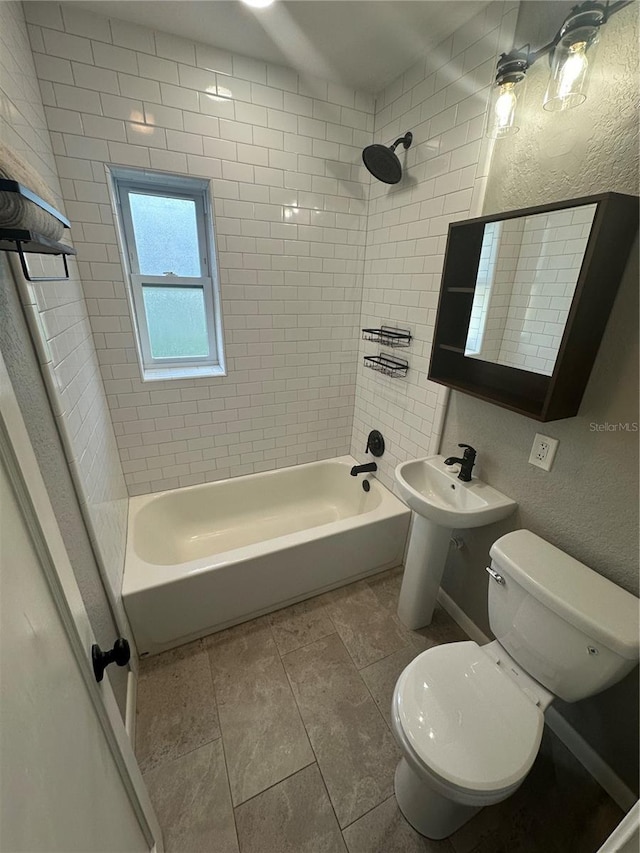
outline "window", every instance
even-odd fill
[[[225,374],[217,272],[213,247],[213,225],[206,181],[145,171],[111,168],[111,172],[123,251],[128,278],[140,361],[144,379],[162,379]]]

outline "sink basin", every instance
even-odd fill
[[[437,455],[418,460],[408,461],[397,466],[395,473],[399,493],[414,513],[398,607],[399,619],[409,628],[416,629],[430,624],[447,558],[452,530],[479,527],[504,519],[515,510],[517,503],[475,477],[468,484],[458,479],[458,470],[448,469],[444,464],[445,457]]]
[[[504,519],[515,510],[517,503],[475,477],[468,484],[458,479],[457,470],[452,471],[444,467],[444,456],[432,456],[424,459],[405,462],[398,465],[395,474],[400,495],[413,511],[437,524],[449,528],[463,529],[483,526]]]

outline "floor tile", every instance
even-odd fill
[[[400,566],[379,574],[367,579],[366,582],[376,596],[381,605],[390,612],[395,614],[397,610],[399,594],[402,582],[404,570],[403,566]]]
[[[346,853],[345,845],[322,779],[316,764],[306,768],[243,804],[235,810],[235,814],[241,853]]]
[[[219,739],[166,763],[147,773],[144,778],[156,813],[163,832],[166,853],[238,853],[238,847],[234,819],[225,767],[222,741]]]
[[[510,801],[505,802],[484,808],[467,823],[450,836],[449,840],[455,853],[473,853],[477,848],[484,849],[481,845],[485,844],[489,845],[486,850],[490,849],[490,844],[498,845],[500,835],[504,836],[512,820],[513,806]],[[497,845],[495,853],[500,850]]]
[[[137,695],[136,751],[139,764],[143,773],[165,761],[173,759],[203,745],[220,736],[219,726],[209,662],[201,642],[197,641],[143,661],[140,668]]]
[[[332,635],[288,654],[283,661],[332,802],[341,826],[347,825],[390,796],[393,790],[393,777],[399,753],[391,734],[339,637]]]
[[[540,751],[532,769],[520,788],[508,799],[494,806],[487,807],[450,837],[455,853],[576,853],[595,853],[622,818],[623,814],[590,775],[546,726]]]
[[[264,617],[210,636],[206,641],[210,659],[233,801],[236,806],[311,763],[315,759],[270,629],[268,618]]]
[[[432,645],[467,639],[461,629],[438,606],[431,626],[414,632],[399,625],[396,612],[402,572],[393,570],[142,662],[139,684],[137,753],[164,833],[168,853],[239,853],[233,818],[232,794],[242,853],[406,853],[595,853],[623,816],[621,811],[547,727],[537,760],[518,791],[502,803],[484,809],[445,842],[431,842],[415,833],[398,811],[393,794],[393,776],[399,753],[388,727],[391,697],[398,675],[414,656]],[[344,827],[345,848],[338,827]]]
[[[282,655],[334,633],[336,629],[327,613],[326,602],[320,598],[314,598],[291,606],[271,614],[269,618],[274,639],[281,655]]]
[[[395,685],[402,671],[416,656],[420,652],[412,644],[361,670],[360,674],[368,687],[380,711],[390,728],[391,726],[391,703]]]
[[[572,853],[577,849],[586,853],[596,853],[623,818],[623,813],[605,792],[601,791],[597,801],[591,804],[589,808],[569,808],[569,820],[563,820],[558,826],[559,832],[555,833],[555,841],[559,853]]]
[[[327,610],[342,640],[358,669],[365,667],[407,645],[407,640],[394,618],[380,602],[365,580],[326,594]]]
[[[547,831],[553,838],[558,850],[562,853],[578,850],[590,853],[597,851],[623,817],[623,813],[554,733],[547,726],[536,765],[537,777],[532,773],[524,786],[526,796],[522,796],[521,808],[536,815]]]
[[[418,651],[423,651],[435,645],[464,641],[468,641],[469,637],[441,606],[436,605],[430,625],[416,630],[412,630],[403,625],[396,614],[393,618],[397,623],[407,643],[411,643]]]
[[[380,603],[393,617],[405,637],[405,642],[411,642],[418,648],[422,650],[437,644],[462,641],[470,639],[466,634],[440,605],[436,605],[431,624],[423,628],[414,631],[407,628],[402,624],[397,616],[397,608],[404,569],[400,567],[367,580],[367,583]]]
[[[415,831],[405,819],[399,810],[394,795],[345,829],[343,833],[349,853],[452,853],[452,849],[448,841],[433,841],[425,838]]]

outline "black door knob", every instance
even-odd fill
[[[119,666],[126,666],[130,659],[130,649],[128,641],[123,638],[118,638],[115,642],[113,648],[108,651],[102,651],[99,645],[96,644],[92,645],[91,654],[94,674],[97,682],[101,682],[103,678],[105,668],[111,663],[115,663]]]

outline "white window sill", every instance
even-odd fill
[[[191,379],[217,377],[227,375],[226,369],[220,365],[197,366],[191,365],[182,367],[148,368],[142,370],[142,378],[144,382],[153,381],[165,381],[175,379]]]

